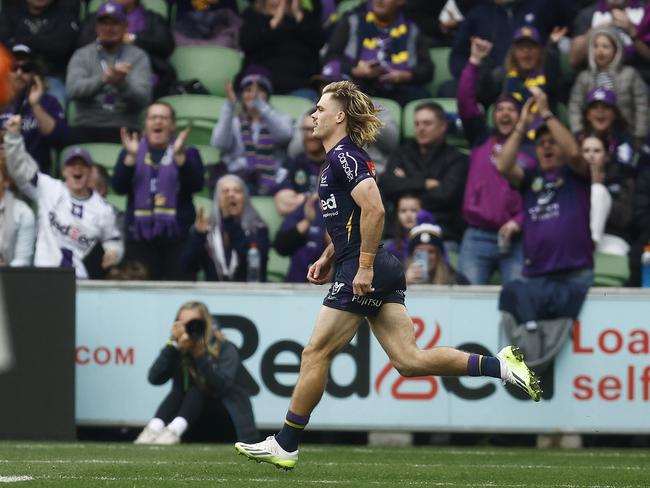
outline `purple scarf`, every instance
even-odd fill
[[[274,145],[274,141],[265,119],[261,118],[259,122],[260,129],[257,141],[254,141],[251,120],[243,115],[240,119],[241,125],[241,135],[244,146],[250,178],[258,195],[268,195],[272,193],[276,185],[276,166],[273,154]]]
[[[178,228],[176,218],[176,213],[178,178],[178,167],[173,157],[173,139],[158,164],[153,162],[147,141],[143,136],[140,142],[135,164],[134,187],[134,234],[136,240],[150,240],[157,237],[167,237],[172,238],[178,236]]]
[[[145,10],[143,6],[139,5],[130,12],[127,17],[128,21],[128,32],[130,33],[137,34],[145,29]]]
[[[359,60],[367,62],[378,60],[386,71],[397,70],[407,70],[409,66],[409,53],[408,49],[409,25],[401,11],[395,21],[385,29],[378,26],[376,15],[369,9],[365,14],[360,14],[361,19],[360,26],[360,38],[361,42]]]

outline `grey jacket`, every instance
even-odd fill
[[[107,53],[96,43],[92,43],[75,51],[68,65],[66,81],[66,92],[69,99],[76,102],[76,115],[73,124],[91,127],[119,127],[124,126],[131,129],[140,129],[139,116],[142,109],[150,103],[152,96],[152,73],[149,58],[145,51],[133,45],[123,45],[116,55]],[[132,66],[124,85],[116,87],[103,81],[104,70],[103,66],[114,64],[118,62],[126,62]]]
[[[226,164],[229,172],[237,172],[247,169],[247,163],[244,144],[241,133],[241,125],[236,108],[236,104],[228,101],[223,106],[222,111],[212,133],[211,144],[220,150],[222,159]],[[280,168],[286,158],[286,148],[292,136],[293,128],[291,117],[287,114],[279,112],[258,97],[254,103],[256,111],[266,119],[269,130],[274,140],[274,158],[276,165],[276,170]]]
[[[576,133],[582,130],[582,115],[586,94],[597,86],[596,81],[598,73],[594,57],[593,40],[598,34],[605,34],[615,41],[616,53],[614,59],[607,70],[614,83],[614,90],[617,96],[617,105],[628,126],[630,132],[637,139],[645,138],[648,131],[648,97],[645,83],[635,68],[622,65],[623,47],[616,32],[610,27],[605,26],[594,29],[589,39],[589,48],[588,53],[589,69],[582,71],[577,77],[572,89],[569,101],[569,114],[571,130]]]

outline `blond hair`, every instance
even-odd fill
[[[375,141],[383,123],[378,116],[380,109],[375,106],[370,98],[359,89],[357,85],[350,81],[339,81],[328,84],[323,88],[322,93],[330,93],[335,100],[340,104],[347,120],[347,131],[348,135],[354,144],[361,147],[371,144]]]
[[[189,301],[180,306],[175,319],[178,320],[181,312],[184,310],[197,310],[201,318],[206,324],[204,337],[206,348],[209,354],[213,356],[215,359],[218,358],[221,344],[224,339],[222,332],[218,330],[213,330],[213,320],[206,305],[204,303],[196,301]]]

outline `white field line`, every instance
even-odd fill
[[[192,466],[214,466],[237,465],[243,463],[236,461],[212,461],[208,460],[202,461],[179,461],[106,459],[0,459],[0,464],[41,464],[82,465],[86,464],[107,465],[154,465],[159,466],[170,465],[177,466],[181,465]],[[557,469],[558,465],[538,464],[530,464],[526,465],[516,464],[455,464],[454,467],[465,469],[522,469],[526,470],[539,469]],[[598,466],[572,466],[572,469],[588,470],[645,471],[650,470],[650,465],[637,466],[596,465]],[[323,466],[339,467],[343,466],[376,467],[385,466],[385,463],[347,461],[339,462],[310,462],[306,463]],[[437,469],[450,466],[446,463],[400,463],[399,467],[419,469]]]
[[[139,476],[119,477],[97,476],[56,476],[49,475],[33,477],[36,480],[77,480],[88,481],[145,482],[149,481],[164,482],[200,482],[229,483],[238,482],[251,483],[280,484],[285,485],[293,483],[323,485],[354,485],[359,486],[359,480],[320,480],[316,479],[308,480],[303,479],[297,480],[288,480],[284,477],[275,479],[271,478],[221,478],[204,476],[200,477],[181,477],[177,476],[167,477],[153,477]],[[623,486],[582,484],[536,484],[536,488],[646,488],[647,485],[627,485]],[[435,486],[446,487],[467,486],[466,482],[457,483],[453,482],[437,482],[429,480],[415,481],[400,480],[399,485],[404,486]],[[487,482],[471,485],[480,488],[528,488],[530,484],[506,484]],[[389,481],[367,481],[361,483],[364,485],[382,486],[383,485],[394,486],[395,480]]]
[[[29,481],[33,480],[33,477],[29,476],[0,476],[0,483],[12,483],[24,481]]]

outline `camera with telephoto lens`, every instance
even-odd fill
[[[206,326],[206,322],[201,319],[193,319],[186,323],[185,328],[187,334],[192,341],[199,341],[203,339],[205,334]]]

